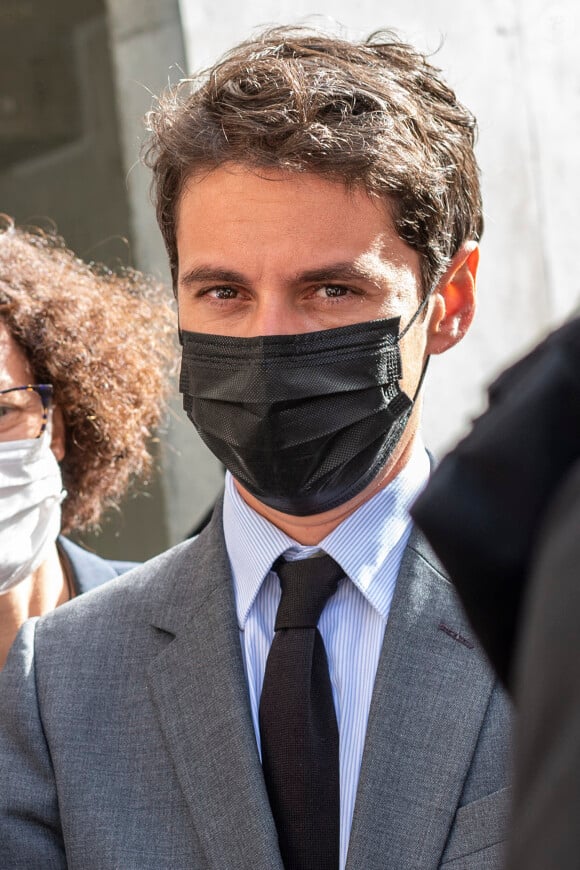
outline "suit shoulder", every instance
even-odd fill
[[[195,565],[199,563],[199,544],[197,540],[181,543],[146,562],[96,588],[85,593],[40,618],[36,625],[36,643],[41,645],[82,642],[83,638],[96,636],[111,637],[116,626],[120,632],[127,631],[131,625],[147,621],[152,615],[172,606],[172,599],[178,597],[181,587],[186,584],[194,586],[196,578]]]

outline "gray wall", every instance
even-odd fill
[[[170,283],[167,260],[149,194],[150,174],[139,162],[139,155],[145,135],[143,119],[151,104],[152,97],[182,76],[186,67],[180,16],[177,0],[165,0],[161,3],[150,0],[107,0],[111,46],[124,167],[126,174],[131,233],[135,244],[135,258],[139,267],[155,274]],[[181,401],[176,384],[167,431],[162,434],[160,447],[162,470],[160,485],[163,493],[164,519],[170,544],[182,540],[203,517],[213,503],[222,483],[221,467],[200,440],[181,409]]]
[[[55,225],[70,247],[84,258],[138,266],[166,279],[166,258],[148,197],[149,175],[137,164],[143,132],[142,116],[150,105],[151,95],[166,85],[170,74],[180,75],[175,65],[183,64],[183,47],[177,3],[112,2],[109,10],[104,0],[2,0],[0,7],[0,209],[22,223]],[[82,534],[79,539],[105,556],[143,560],[185,536],[207,509],[219,485],[220,471],[215,462],[200,455],[190,424],[183,419],[175,384],[172,413],[157,449],[160,471],[147,487],[138,482],[125,502],[104,523],[101,535]]]

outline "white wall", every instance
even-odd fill
[[[479,119],[480,134],[477,152],[481,168],[486,219],[478,292],[479,306],[475,323],[464,343],[432,362],[427,381],[424,428],[427,443],[438,453],[452,444],[484,402],[484,387],[496,372],[579,305],[580,283],[575,266],[580,245],[576,237],[580,179],[576,160],[580,135],[580,65],[577,60],[580,31],[580,12],[575,0],[486,0],[392,0],[388,4],[367,0],[259,0],[246,4],[224,0],[179,0],[189,72],[210,65],[221,53],[262,25],[304,21],[330,26],[334,18],[346,26],[348,35],[361,37],[381,27],[395,28],[402,36],[428,52],[438,50],[432,61],[445,71],[446,78]]]

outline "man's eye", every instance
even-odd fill
[[[341,285],[333,285],[329,284],[321,287],[320,290],[321,295],[327,298],[334,298],[348,295],[350,289]]]
[[[238,294],[237,290],[231,287],[223,286],[225,287],[219,287],[213,288],[208,292],[215,298],[222,300],[232,299],[236,298]]]

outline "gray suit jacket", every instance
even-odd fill
[[[78,870],[283,870],[253,733],[220,509],[201,535],[23,628],[0,679],[0,866],[2,870],[68,868]],[[413,535],[405,555],[384,640],[369,721],[349,849],[348,870],[495,870],[499,867],[507,806],[508,705],[474,642],[448,582],[418,534]]]

